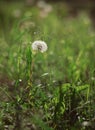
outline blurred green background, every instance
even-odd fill
[[[95,97],[95,61],[94,63],[95,55],[95,32],[90,20],[88,16],[88,12],[84,10],[79,12],[79,15],[75,18],[72,17],[72,15],[68,15],[68,10],[67,6],[63,3],[47,3],[42,1],[38,1],[38,2],[34,4],[30,4],[29,1],[18,0],[5,0],[7,1],[2,0],[0,3],[0,112],[1,110],[0,119],[0,129],[3,130],[52,130],[50,129],[59,130],[95,130]],[[42,40],[46,42],[48,47],[48,52],[43,53],[38,52],[34,57],[32,51],[31,44],[37,40]]]

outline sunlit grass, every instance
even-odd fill
[[[32,124],[36,129],[51,130],[51,129],[58,130],[73,130],[79,128],[82,130],[81,123],[85,120],[93,121],[94,116],[94,100],[95,72],[95,61],[94,63],[95,51],[94,47],[95,45],[95,33],[91,29],[90,22],[86,14],[81,14],[78,18],[74,19],[66,18],[66,10],[62,10],[58,16],[57,11],[58,6],[55,6],[53,11],[49,13],[48,17],[42,18],[39,14],[39,9],[35,7],[30,8],[26,7],[22,4],[11,4],[6,7],[6,10],[1,8],[3,14],[0,22],[2,26],[0,32],[1,36],[0,37],[0,87],[1,105],[0,128],[3,129],[7,124],[10,129],[16,128],[16,130],[27,129],[27,127],[32,127]],[[35,40],[42,40],[46,42],[48,47],[47,52],[43,53],[38,52],[34,57],[33,55],[31,45]],[[15,10],[18,10],[19,16],[15,15]],[[27,125],[30,124],[30,126]]]

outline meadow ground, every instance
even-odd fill
[[[73,19],[71,18],[67,18],[67,11],[64,5],[52,5],[52,11],[48,13],[43,9],[41,9],[35,6],[31,7],[26,6],[22,3],[18,2],[19,3],[0,3],[0,130],[61,130],[95,130],[95,60],[95,31],[91,28],[90,21],[85,13],[80,14],[79,18]],[[47,43],[48,49],[45,53],[38,52],[34,53],[31,47],[31,43],[38,40],[42,40]]]

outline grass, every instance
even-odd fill
[[[91,29],[90,22],[86,14],[81,14],[78,18],[74,19],[66,18],[67,14],[65,9],[60,9],[60,15],[58,15],[58,5],[53,5],[54,9],[47,17],[43,18],[39,15],[39,10],[37,7],[27,8],[24,4],[20,3],[10,3],[7,7],[5,3],[3,6],[4,8],[0,8],[1,16],[0,25],[0,56],[0,102],[1,100],[0,109],[1,113],[0,116],[0,129],[3,130],[6,126],[11,130],[26,130],[30,129],[39,130],[81,130],[94,129],[94,111],[95,107],[94,103],[95,79],[95,61],[94,63],[95,51],[94,47],[95,45],[95,33]],[[37,40],[42,40],[46,42],[48,46],[48,51],[44,53],[39,52],[34,56],[31,47],[31,43]],[[83,128],[81,124],[85,121],[90,122],[89,128]],[[3,2],[0,6],[2,7]]]

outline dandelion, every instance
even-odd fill
[[[39,1],[38,0],[37,5],[40,10],[39,15],[43,18],[47,17],[48,15],[52,10],[52,6],[48,4],[44,1],[40,0],[42,1]]]
[[[90,121],[85,121],[83,122],[82,123],[83,128],[84,127],[88,127],[92,125]]]
[[[47,44],[43,41],[34,41],[32,44],[32,48],[34,51],[38,51],[42,52],[42,53],[46,51],[48,47],[47,48]]]

